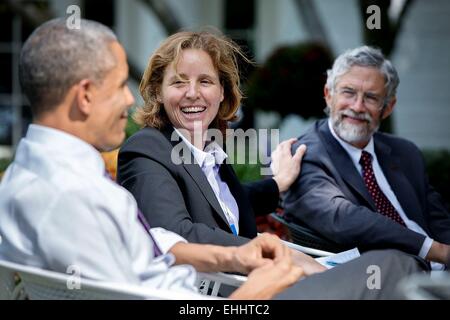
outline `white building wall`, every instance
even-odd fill
[[[191,28],[197,28],[207,26],[212,26],[221,29],[223,25],[225,0],[166,0],[173,9],[177,17],[181,22],[183,26]]]
[[[362,33],[361,29],[362,21],[361,15],[358,7],[357,0],[314,0],[323,25],[329,41],[330,49],[337,55],[349,48],[360,46],[362,43]]]
[[[119,39],[124,46],[130,58],[141,70],[145,70],[149,57],[153,51],[157,48],[161,41],[167,37],[166,32],[152,11],[144,4],[140,1],[134,0],[127,1],[119,0],[115,2],[116,7],[115,10],[116,15],[115,19],[116,25],[115,29]]]
[[[292,0],[256,0],[255,26],[255,57],[258,62],[264,62],[276,47],[283,45],[295,43],[299,41],[307,39],[307,35],[303,30],[297,8]]]
[[[397,43],[397,47],[392,58],[393,62],[397,67],[400,78],[400,83],[398,91],[398,101],[394,115],[394,121],[396,134],[409,139],[416,143],[419,147],[433,149],[442,148],[450,150],[450,2],[445,0],[430,0],[428,1],[415,1],[410,9]]]
[[[308,40],[309,35],[305,32],[299,12],[294,0],[257,0],[256,11],[256,57],[258,61],[264,61],[277,46],[299,42]],[[331,46],[332,52],[341,52],[347,48],[358,46],[362,43],[362,37],[360,28],[361,24],[361,18],[359,10],[357,6],[357,0],[314,0],[314,4]]]
[[[116,8],[116,31],[121,41],[124,45],[131,59],[136,63],[138,67],[144,70],[150,55],[167,36],[166,32],[150,8],[138,0],[118,0],[115,2]],[[222,24],[223,0],[171,0],[166,2],[171,8],[177,19],[181,22],[182,28],[197,28],[208,25],[220,28]]]

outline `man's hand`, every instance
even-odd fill
[[[243,285],[230,295],[230,299],[250,299],[255,300],[270,299],[277,294],[281,292],[298,281],[301,276],[303,276],[303,269],[292,262],[290,255],[286,255],[275,260],[268,262],[264,265],[256,269],[249,274],[248,279]]]
[[[437,262],[444,264],[448,266],[450,265],[450,245],[445,244],[437,242],[438,241],[433,241],[432,245],[426,257],[427,260]]]
[[[194,266],[198,271],[205,272],[234,272],[246,274],[259,267],[273,264],[273,262],[283,258],[287,258],[292,261],[290,249],[282,243],[277,236],[266,233],[259,236],[247,243],[238,247],[229,247],[201,244],[182,243],[182,242],[177,243],[169,250],[176,258],[175,264],[189,264]]]
[[[303,269],[304,271],[305,276],[309,276],[315,273],[317,273],[322,272],[327,270],[327,268],[322,265],[310,256],[307,255],[303,253],[293,249],[289,250],[291,251],[292,258],[295,264]]]
[[[225,247],[210,245],[192,244],[179,242],[172,247],[170,251],[176,258],[176,264],[192,264],[198,271],[207,272],[214,272],[218,271],[231,272],[237,272],[245,274],[249,274],[248,279],[242,286],[231,295],[230,298],[241,299],[268,299],[279,293],[296,282],[304,273],[302,268],[294,262],[292,253],[290,248],[283,244],[279,238],[275,235],[264,233],[244,245],[237,247]]]
[[[234,252],[232,262],[233,266],[232,267],[234,271],[246,274],[259,267],[272,264],[275,261],[286,258],[291,259],[290,249],[282,243],[278,237],[272,234],[264,233],[244,245],[237,247]]]
[[[291,185],[297,178],[300,172],[301,166],[301,161],[304,154],[306,150],[306,146],[302,145],[298,147],[294,155],[292,157],[291,150],[292,144],[298,140],[296,139],[290,139],[280,143],[272,153],[271,156],[272,162],[270,166],[273,174],[273,178],[276,182],[278,186],[280,193],[288,190]]]

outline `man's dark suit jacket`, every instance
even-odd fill
[[[378,213],[361,176],[347,153],[332,135],[326,119],[317,121],[310,130],[299,138],[299,142],[293,146],[294,152],[300,144],[307,144],[307,151],[303,159],[300,176],[287,193],[284,204],[286,215],[307,225],[327,238],[346,246],[359,248],[363,251],[378,248],[396,248],[417,256],[426,237],[408,229]],[[424,229],[431,238],[450,245],[450,216],[440,196],[429,184],[422,155],[414,144],[406,140],[383,133],[374,133],[375,153],[385,176],[408,218],[414,221]]]
[[[254,214],[267,214],[274,211],[278,204],[279,196],[278,187],[273,179],[268,179],[242,186],[230,164],[225,163],[221,165],[219,173],[223,181],[226,182],[239,207],[239,236],[233,235],[225,216],[206,177],[198,164],[192,162],[179,164],[174,164],[170,157],[173,147],[179,143],[185,144],[176,134],[176,141],[171,141],[171,136],[174,131],[172,127],[166,127],[160,131],[153,128],[144,128],[128,139],[122,147],[119,153],[117,178],[119,183],[131,192],[137,200],[138,206],[148,220],[152,227],[161,227],[179,234],[190,242],[215,244],[228,246],[241,245],[257,235],[256,223]],[[189,153],[190,161],[193,155]]]

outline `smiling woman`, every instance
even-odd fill
[[[181,93],[186,92],[184,103],[186,107],[199,107],[188,111],[197,111],[207,106],[200,104],[204,101],[193,96],[200,94],[200,88],[211,87],[222,90],[221,101],[217,102],[220,106],[213,117],[212,122],[208,124],[210,128],[217,128],[224,133],[228,122],[236,119],[236,113],[242,97],[237,59],[241,59],[245,61],[250,62],[235,43],[222,35],[209,32],[179,32],[168,38],[156,51],[150,58],[148,65],[140,85],[140,91],[145,103],[143,107],[136,112],[135,117],[136,122],[143,126],[153,127],[159,129],[170,123],[173,119],[168,119],[167,111],[168,107],[163,100],[167,98],[163,91],[171,89],[178,92],[179,97]],[[200,67],[199,71],[194,69]]]
[[[173,126],[178,129],[186,129],[192,138],[194,135],[194,129],[198,127],[203,132],[207,130],[218,113],[220,104],[224,99],[223,88],[215,67],[211,58],[205,51],[197,49],[186,49],[182,51],[177,64],[173,63],[167,67],[164,75],[161,92],[158,96],[158,100],[164,105],[164,110]],[[200,145],[196,145],[197,148],[204,149],[204,141],[199,140]]]
[[[120,150],[118,164],[118,181],[134,195],[142,212],[152,224],[178,233],[191,242],[227,245],[237,245],[245,243],[257,235],[255,214],[263,215],[273,212],[278,204],[279,192],[286,190],[298,175],[304,148],[299,148],[299,152],[292,156],[290,147],[294,141],[290,140],[281,144],[275,157],[276,166],[274,178],[241,185],[231,165],[226,162],[228,156],[218,141],[210,138],[208,130],[214,129],[215,138],[219,133],[223,142],[229,121],[234,121],[242,97],[237,59],[248,61],[234,42],[222,35],[209,32],[179,32],[168,38],[151,57],[140,85],[140,91],[145,103],[136,113],[136,119],[144,128],[128,139]],[[183,154],[180,161],[174,161],[174,152],[180,145],[187,154]]]

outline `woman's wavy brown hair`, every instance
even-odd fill
[[[218,73],[221,84],[224,90],[224,99],[221,104],[217,115],[209,127],[219,129],[224,135],[229,122],[237,119],[236,114],[242,98],[242,93],[240,89],[240,81],[238,63],[238,57],[242,58],[245,62],[250,63],[237,44],[222,34],[208,30],[197,32],[184,31],[176,33],[167,38],[154,53],[150,58],[139,88],[145,104],[135,112],[134,119],[139,125],[143,127],[147,126],[159,129],[170,123],[163,106],[158,100],[166,68],[173,62],[176,66],[180,58],[182,50],[189,49],[199,49],[208,53],[212,60],[214,66]]]

